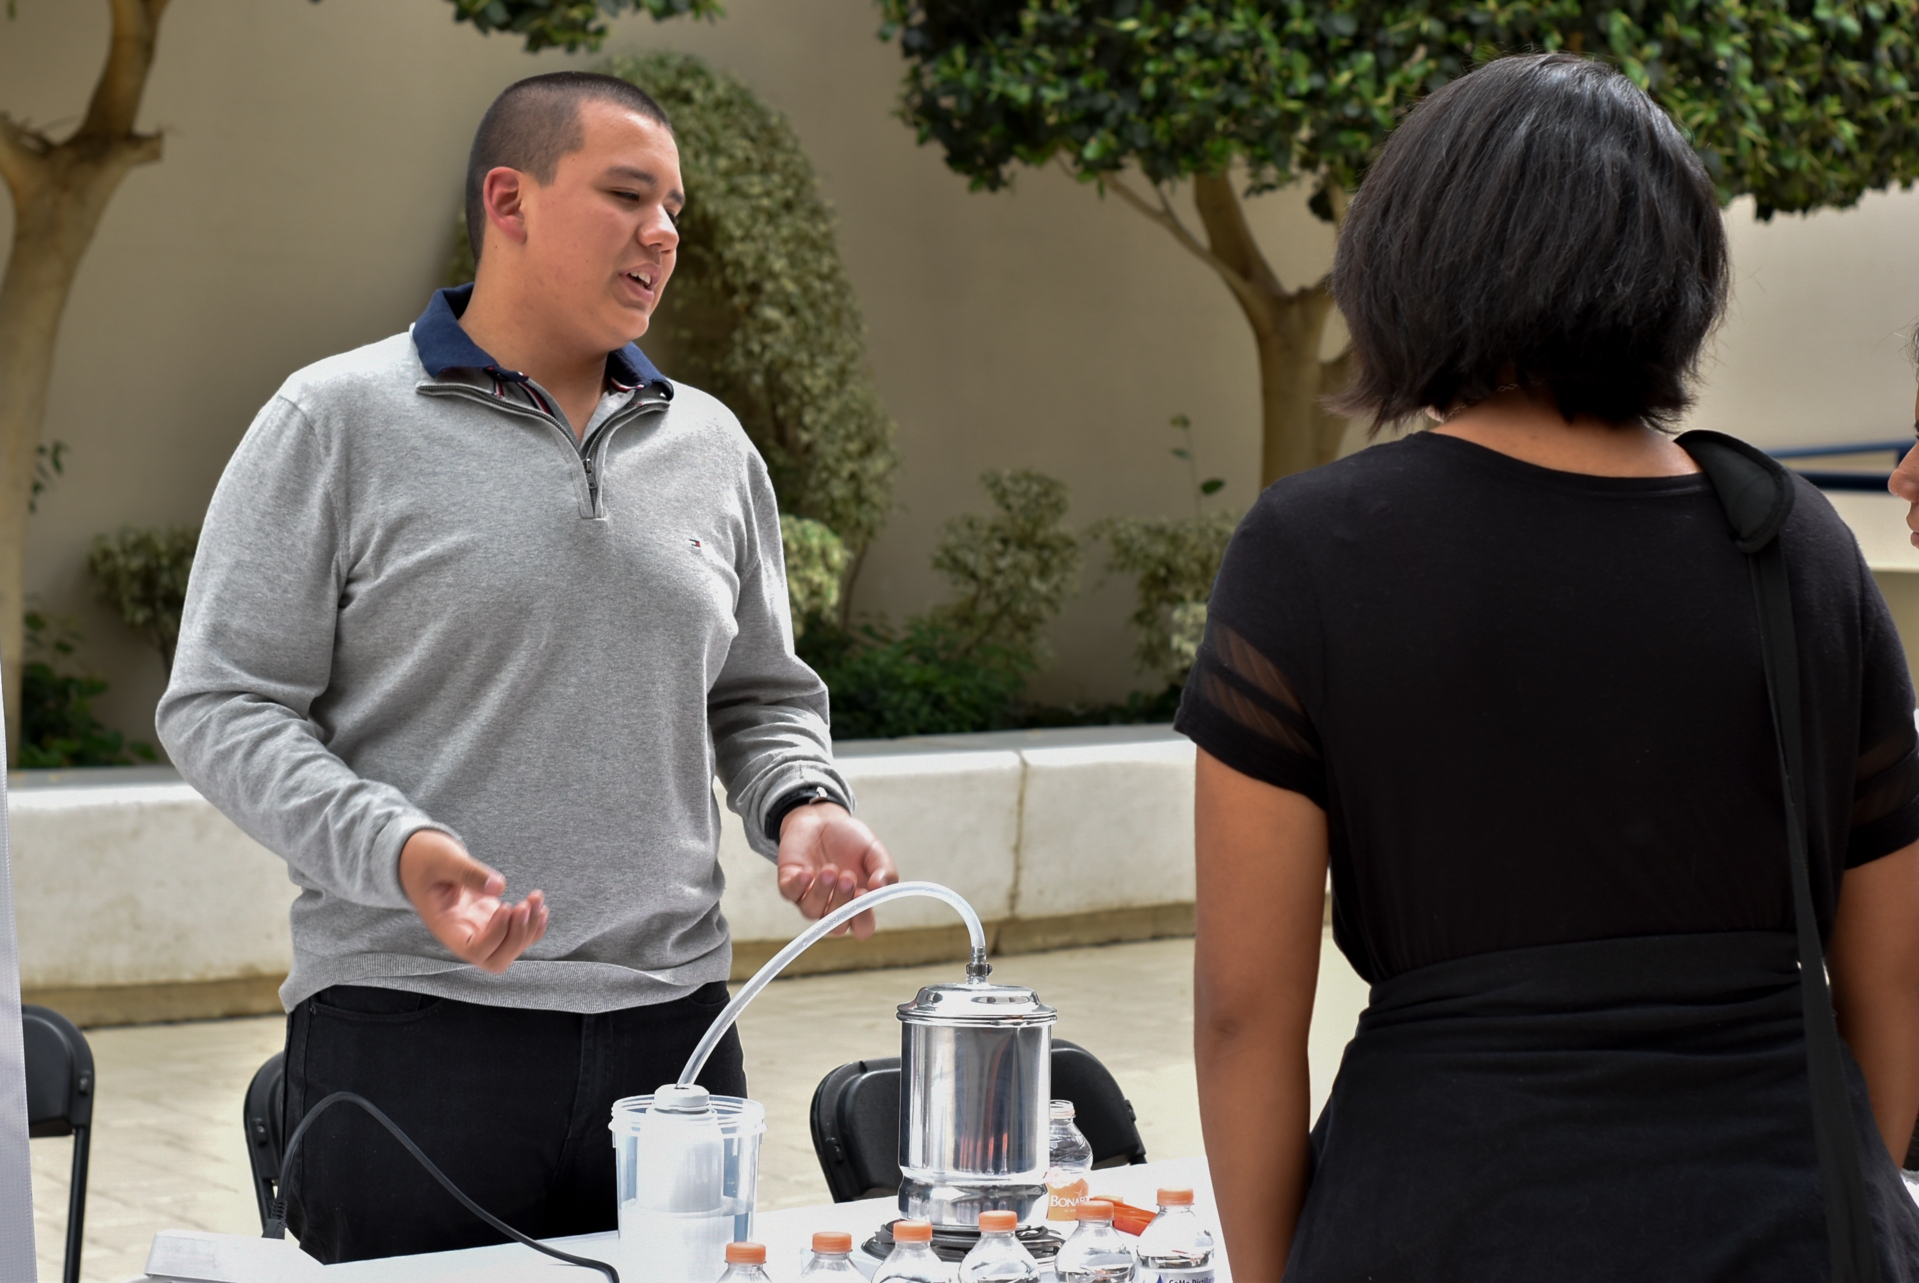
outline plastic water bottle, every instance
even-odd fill
[[[720,1277],[717,1283],[770,1283],[770,1279],[764,1267],[767,1254],[766,1248],[761,1244],[739,1241],[734,1241],[726,1246],[724,1254],[726,1265],[725,1271]]]
[[[1012,1210],[983,1212],[979,1217],[980,1240],[959,1264],[959,1283],[1038,1283],[1040,1272],[1036,1261],[1016,1236],[1018,1217]]]
[[[1087,1199],[1077,1208],[1077,1227],[1060,1249],[1053,1266],[1060,1283],[1133,1283],[1137,1264],[1133,1251],[1113,1226],[1113,1205],[1103,1200]]]
[[[843,1231],[819,1231],[812,1236],[812,1250],[808,1261],[801,1272],[801,1278],[814,1277],[825,1283],[835,1277],[865,1283],[864,1277],[850,1259],[853,1244],[851,1234]]]
[[[892,1232],[895,1246],[873,1277],[873,1283],[953,1283],[955,1276],[954,1268],[938,1258],[931,1246],[933,1228],[930,1222],[922,1220],[900,1220],[893,1223]]]
[[[1140,1235],[1136,1248],[1140,1267],[1135,1283],[1214,1283],[1214,1247],[1212,1235],[1201,1224],[1193,1211],[1194,1194],[1190,1188],[1161,1188],[1157,1194],[1159,1213]]]
[[[1054,1222],[1074,1223],[1077,1208],[1087,1197],[1088,1177],[1093,1161],[1092,1147],[1075,1124],[1075,1106],[1070,1100],[1051,1100],[1050,1105],[1049,1169],[1045,1177],[1047,1192],[1047,1220]]]

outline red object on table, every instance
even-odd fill
[[[1106,1195],[1095,1195],[1098,1199],[1112,1204],[1114,1211],[1113,1227],[1123,1232],[1137,1237],[1157,1215],[1156,1211],[1133,1206],[1118,1198]]]

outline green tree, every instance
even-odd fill
[[[686,54],[659,53],[610,62],[608,70],[648,90],[674,122],[689,201],[678,223],[682,239],[674,276],[663,297],[654,330],[671,353],[674,376],[712,392],[736,412],[767,463],[783,510],[824,524],[846,544],[848,581],[891,507],[891,482],[897,465],[893,422],[885,413],[868,364],[863,316],[837,247],[832,214],[819,193],[816,175],[790,123],[743,84]]]
[[[1324,279],[1285,286],[1270,266],[1246,219],[1243,200],[1299,182],[1318,217],[1335,223],[1387,132],[1417,97],[1502,51],[1567,49],[1606,58],[1643,87],[1688,130],[1724,201],[1750,193],[1761,216],[1852,205],[1863,193],[1919,177],[1919,0],[1612,0],[1493,0],[882,0],[882,38],[897,39],[908,64],[900,113],[977,190],[1007,186],[1017,167],[1056,164],[1141,211],[1222,279],[1252,327],[1262,387],[1261,484],[1334,458],[1345,424],[1319,404],[1350,377],[1350,353],[1321,361],[1322,332],[1333,305]],[[1179,183],[1189,181],[1199,228],[1190,226],[1170,197]]]
[[[111,18],[107,55],[78,126],[61,138],[0,108],[0,173],[13,203],[15,222],[9,256],[0,279],[0,686],[4,687],[8,762],[18,759],[24,643],[24,580],[28,526],[52,365],[59,325],[76,273],[111,197],[129,170],[161,159],[164,136],[135,129],[167,0],[106,0]],[[661,19],[684,15],[711,19],[725,12],[717,0],[452,0],[455,20],[472,23],[479,31],[520,34],[529,53],[548,47],[597,49],[607,30],[604,19],[630,11]],[[14,17],[20,0],[7,0],[7,18]]]
[[[677,16],[689,16],[713,20],[726,12],[718,0],[453,0],[455,21],[470,23],[483,34],[502,32],[523,37],[528,53],[555,46],[568,51],[597,50],[609,32],[604,19],[630,12],[644,12],[659,20]]]

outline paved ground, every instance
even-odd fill
[[[283,1024],[277,1017],[89,1031],[100,1081],[86,1223],[84,1278],[109,1283],[140,1273],[153,1232],[167,1226],[257,1234],[258,1222],[240,1124],[242,1092],[253,1071],[282,1044]],[[1171,940],[996,959],[996,980],[1029,985],[1062,1013],[1056,1033],[1089,1048],[1110,1067],[1136,1108],[1148,1155],[1162,1159],[1202,1152],[1191,1054],[1191,940]],[[742,1019],[750,1089],[767,1106],[769,1130],[763,1142],[760,1207],[775,1208],[825,1202],[828,1198],[811,1147],[806,1113],[814,1086],[832,1068],[853,1059],[898,1053],[896,1007],[924,983],[960,978],[957,965],[780,980],[767,988]],[[1323,1097],[1366,991],[1329,942],[1325,953],[1311,1046],[1316,1102]],[[64,1231],[70,1142],[44,1139],[32,1143],[40,1279],[58,1280]]]

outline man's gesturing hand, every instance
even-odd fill
[[[399,878],[410,903],[431,933],[460,959],[497,975],[544,935],[548,918],[542,891],[534,890],[517,906],[508,906],[500,900],[506,886],[504,876],[472,858],[458,841],[438,830],[422,829],[409,836],[399,857]]]
[[[897,882],[899,878],[891,857],[869,828],[836,803],[819,802],[793,808],[782,820],[777,862],[779,891],[796,904],[804,917],[815,920],[865,893]],[[843,935],[849,929],[859,940],[871,937],[877,924],[871,911],[860,914],[832,934]]]

